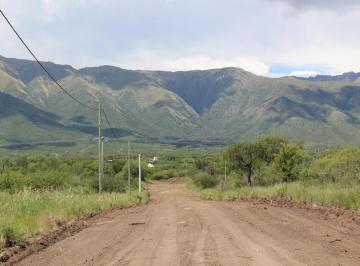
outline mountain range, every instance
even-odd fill
[[[356,144],[360,142],[360,73],[346,73],[336,76],[321,75],[308,78],[287,77],[273,78],[258,76],[238,68],[228,68],[205,70],[171,72],[161,71],[126,70],[118,67],[110,66],[89,67],[80,69],[44,61],[43,64],[62,86],[77,99],[96,109],[99,101],[102,103],[117,137],[132,137],[144,141],[178,143],[230,143],[242,140],[252,140],[265,135],[281,135],[311,143],[318,143],[330,145]],[[92,139],[97,135],[97,112],[75,102],[55,85],[35,61],[8,58],[0,56],[0,144],[63,140]],[[112,137],[108,128],[104,130],[106,136]]]

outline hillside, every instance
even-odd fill
[[[321,76],[305,79],[292,77],[274,78],[261,77],[237,68],[228,68],[197,71],[168,72],[164,71],[139,71],[127,70],[112,66],[89,67],[78,70],[68,65],[62,65],[46,62],[45,65],[64,87],[68,89],[75,97],[95,107],[99,100],[103,102],[118,136],[130,136],[155,142],[232,142],[242,139],[254,139],[267,134],[285,135],[293,139],[300,139],[315,143],[332,144],[360,143],[360,91],[359,74],[349,73],[339,76]],[[35,62],[0,57],[0,98],[1,102],[0,119],[2,142],[38,141],[50,138],[45,135],[51,132],[55,139],[81,138],[90,139],[96,134],[96,113],[74,102],[51,82]]]

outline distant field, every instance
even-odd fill
[[[98,148],[96,139],[92,141],[86,140],[73,143],[63,143],[64,145],[57,144],[52,145],[46,144],[41,144],[13,146],[7,146],[5,143],[0,146],[0,156],[4,156],[15,155],[13,156],[24,155],[32,156],[35,154],[49,154],[55,156],[61,155],[62,156],[91,156],[96,157],[98,152]],[[213,153],[223,149],[223,146],[205,146],[195,147],[179,144],[180,146],[173,144],[147,143],[135,142],[131,142],[131,153],[135,156],[140,153],[144,155],[153,156],[165,156],[174,154],[177,155],[185,155],[190,157],[194,155],[198,155],[206,153]],[[125,139],[119,142],[111,140],[112,141],[105,142],[104,148],[106,156],[120,156],[118,155],[127,156],[127,140]]]

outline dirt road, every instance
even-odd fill
[[[200,200],[196,194],[186,189],[184,183],[157,183],[150,186],[152,199],[149,205],[116,211],[98,219],[95,224],[79,233],[21,261],[18,265],[120,265],[312,265],[360,265],[360,228],[349,228],[337,225],[334,221],[325,220],[315,213],[299,209],[268,207],[246,203],[213,202]]]

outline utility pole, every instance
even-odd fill
[[[131,175],[130,160],[130,142],[128,139],[128,185],[129,195],[131,198]]]
[[[101,138],[101,176],[103,179],[104,175],[104,145],[105,139],[103,135]]]
[[[102,144],[103,140],[102,139],[102,105],[99,101],[98,112],[98,144],[99,168],[99,193],[103,192],[102,191],[102,181],[103,167],[102,169],[103,164],[102,159],[103,161],[102,151],[103,153]]]
[[[224,175],[225,173],[224,178],[224,187],[226,184],[227,174],[227,170],[226,159],[224,162],[225,170],[225,172]]]
[[[139,153],[138,158],[139,168],[138,172],[139,172],[138,186],[139,192],[140,194],[142,189],[141,184],[141,156]]]

